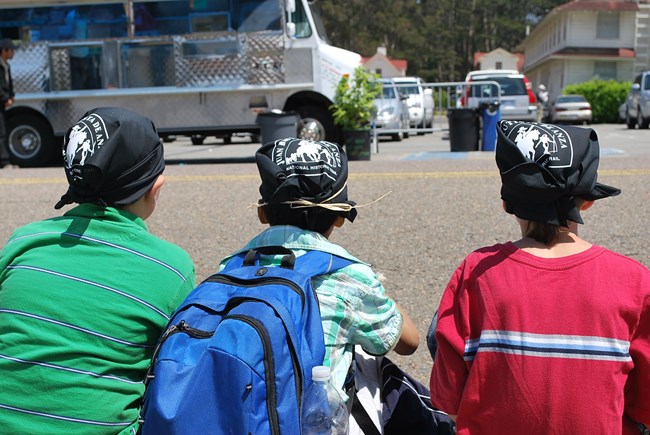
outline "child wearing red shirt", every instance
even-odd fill
[[[639,434],[650,422],[650,270],[634,260],[590,243],[578,236],[578,224],[583,223],[580,213],[592,206],[595,200],[620,194],[620,190],[596,182],[599,154],[597,136],[593,130],[567,126],[501,121],[498,125],[496,160],[502,180],[501,194],[505,211],[515,216],[521,228],[522,239],[479,249],[468,255],[453,275],[441,299],[435,333],[436,351],[430,382],[433,406],[456,416],[457,434]]]

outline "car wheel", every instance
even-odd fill
[[[632,118],[629,113],[629,111],[626,111],[626,124],[629,130],[630,129],[634,129],[636,125],[636,118]]]
[[[394,142],[395,141],[399,142],[403,140],[403,133],[399,132],[400,133],[392,134],[391,137]]]
[[[650,125],[650,118],[646,118],[643,113],[639,108],[637,112],[637,121],[639,129],[647,129]]]

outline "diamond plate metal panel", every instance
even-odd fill
[[[284,83],[285,79],[284,56],[284,41],[282,32],[261,32],[253,34],[248,34],[248,50],[247,54],[249,67],[248,74],[248,84],[271,84]]]
[[[50,59],[52,75],[51,85],[52,83],[52,90],[58,91],[71,89],[71,69],[69,51],[65,48],[53,48],[50,52]]]
[[[36,92],[41,92],[49,89],[49,76],[50,72],[47,58],[48,54],[48,48],[46,43],[31,43],[21,45],[20,49],[16,51],[13,60],[9,62],[11,66],[12,76],[15,93]]]
[[[246,82],[246,39],[244,35],[230,34],[224,34],[223,36],[206,38],[188,38],[178,37],[174,38],[176,81],[177,87],[238,85]],[[217,44],[220,42],[229,52],[234,43],[238,48],[238,54],[221,54],[188,56],[184,54],[184,45],[210,40]]]

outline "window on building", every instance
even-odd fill
[[[594,76],[602,80],[617,80],[617,64],[614,62],[596,61],[594,64]]]
[[[497,61],[495,64],[495,69],[499,70],[503,69],[503,63],[501,61]]]
[[[375,68],[375,73],[379,75],[380,76],[382,76],[382,68]]]
[[[597,31],[596,35],[597,39],[619,39],[619,16],[618,12],[613,12],[609,11],[605,12],[598,12],[597,25]]]

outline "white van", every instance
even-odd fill
[[[417,77],[393,77],[392,79],[402,93],[408,96],[406,103],[409,108],[410,127],[415,128],[428,128],[432,127],[433,120],[434,106],[433,94],[432,90],[424,87],[421,79]]]
[[[480,83],[483,82],[495,82],[499,84],[501,90],[500,103],[501,119],[528,121],[537,121],[537,109],[536,99],[531,84],[525,75],[516,70],[477,70],[469,73],[465,80],[469,85],[462,100],[463,107],[470,108],[478,108],[481,103],[490,103],[499,99],[497,86],[491,83]]]

